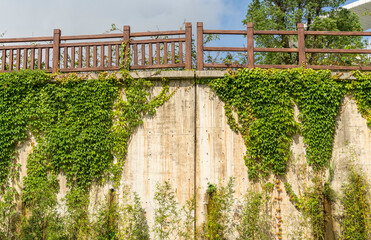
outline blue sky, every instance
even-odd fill
[[[51,36],[54,28],[60,28],[62,31],[62,35],[95,34],[102,33],[110,28],[110,24],[114,23],[121,28],[124,25],[130,25],[133,32],[144,31],[169,30],[179,29],[184,21],[192,22],[194,29],[196,26],[196,22],[200,21],[204,22],[204,27],[211,29],[242,29],[244,28],[241,22],[245,16],[247,8],[251,0],[155,0],[78,0],[0,0],[0,8],[2,12],[0,15],[0,33],[5,33],[5,37]],[[352,2],[356,0],[351,0],[346,3]]]

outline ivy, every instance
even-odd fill
[[[156,109],[168,101],[175,91],[170,92],[169,82],[163,78],[161,91],[156,95],[152,94],[153,84],[150,80],[132,78],[127,70],[122,71],[122,79],[105,73],[94,80],[73,75],[56,76],[39,71],[28,71],[0,73],[0,179],[1,191],[0,208],[4,214],[0,218],[0,236],[27,239],[59,238],[80,239],[88,238],[96,227],[100,238],[112,238],[135,231],[139,238],[148,238],[148,229],[138,196],[134,200],[134,208],[122,208],[113,201],[108,208],[102,207],[97,223],[93,223],[88,211],[90,186],[108,181],[118,184],[127,154],[129,141],[136,129],[143,124],[143,117],[156,114]],[[305,140],[307,161],[317,173],[330,164],[335,130],[335,119],[338,114],[343,96],[347,93],[352,93],[357,102],[359,111],[371,127],[371,74],[356,72],[354,81],[341,81],[331,76],[331,71],[316,71],[308,69],[273,70],[243,69],[236,72],[230,72],[222,78],[205,81],[215,92],[225,104],[225,112],[229,126],[242,136],[247,149],[244,159],[251,179],[266,177],[271,173],[284,176],[291,155],[290,150],[293,135],[301,134]],[[177,233],[187,239],[192,238],[194,201],[190,202],[186,214],[186,227],[182,230],[176,226],[165,226],[169,218],[177,225],[181,222],[179,210],[169,184],[158,185],[155,199],[159,206],[156,213],[154,232],[160,239]],[[330,200],[328,186],[315,177],[312,185],[301,197],[296,195],[289,184],[285,183],[286,190],[295,206],[307,215],[315,238],[322,239],[326,230],[324,204]],[[225,222],[232,207],[233,197],[233,179],[225,188],[210,184],[207,192],[209,197],[208,213],[203,236],[209,239],[221,239],[230,235],[231,231]],[[345,194],[342,200],[344,206],[343,235],[345,240],[354,233],[350,223],[356,222],[363,233],[368,231],[367,219],[361,220],[370,207],[361,208],[366,202],[367,189],[360,175],[352,174],[343,188]],[[24,179],[21,196],[23,220],[15,210],[18,193],[7,185],[11,180],[16,180],[19,166],[14,162],[17,147],[31,135],[37,140],[27,161],[27,175]],[[68,212],[66,219],[55,210],[59,207],[56,195],[59,191],[58,174],[66,176],[69,191],[66,197]],[[139,225],[129,225],[120,234],[120,216],[124,211],[134,219],[140,215]],[[245,222],[253,218],[259,226],[258,211],[247,207],[245,211]],[[252,194],[247,201],[261,210],[263,202],[261,196]],[[249,237],[257,228],[240,228]],[[294,119],[294,105],[299,108],[299,123]],[[142,232],[139,227],[147,228]]]
[[[270,198],[268,195],[270,189],[267,189],[263,192],[257,192],[250,190],[245,195],[241,211],[240,223],[237,228],[239,235],[238,239],[249,239],[253,240],[268,239],[274,239],[273,231],[273,225],[271,220],[272,216],[268,214],[268,210],[267,208]]]
[[[309,69],[305,70],[293,70],[292,82],[288,85],[291,89],[291,93],[300,111],[299,118],[302,123],[302,128],[301,132],[304,138],[304,142],[306,145],[306,156],[307,162],[315,168],[320,169],[328,165],[332,155],[332,150],[336,123],[335,120],[340,108],[342,99],[345,93],[344,85],[331,77],[331,71],[316,71]]]
[[[100,184],[113,179],[118,181],[120,179],[129,140],[135,129],[142,124],[144,115],[154,115],[157,108],[165,103],[175,92],[169,93],[169,85],[167,80],[162,80],[162,89],[157,96],[152,96],[151,91],[154,83],[143,79],[134,79],[124,69],[121,80],[115,76],[104,73],[99,75],[98,79],[87,79],[74,74],[57,76],[38,71],[23,71],[0,74],[0,182],[4,190],[8,181],[16,177],[18,171],[14,161],[16,147],[32,134],[37,140],[27,162],[27,174],[23,182],[22,198],[25,213],[30,219],[23,226],[22,234],[38,238],[42,235],[45,237],[50,229],[56,229],[57,225],[53,224],[54,220],[59,218],[54,211],[58,204],[56,195],[59,191],[59,183],[57,177],[60,173],[67,178],[67,187],[71,190],[67,193],[66,200],[69,211],[70,225],[69,234],[75,238],[83,238],[88,235],[89,229],[88,204],[89,190],[92,184]],[[40,219],[50,224],[42,225],[38,224]]]
[[[357,72],[354,74],[357,80],[353,81],[349,84],[347,86],[350,91],[352,91],[357,103],[358,109],[364,118],[366,118],[368,127],[371,127],[371,93],[370,95],[371,89],[371,74],[369,73],[365,73]]]
[[[35,190],[52,175],[56,175],[61,172],[67,177],[68,186],[72,189],[76,187],[87,190],[94,181],[99,182],[108,172],[113,161],[113,156],[111,152],[112,144],[110,130],[112,126],[113,118],[112,107],[118,93],[118,87],[114,77],[101,75],[98,80],[84,80],[75,75],[71,75],[58,80],[56,84],[47,84],[39,94],[38,108],[39,116],[29,123],[34,130],[38,144],[29,158],[27,166],[27,176],[24,181],[24,201],[28,202],[29,198],[33,198]]]
[[[208,193],[207,216],[207,220],[203,227],[203,231],[201,234],[202,239],[214,240],[229,239],[233,232],[230,222],[230,215],[233,209],[234,200],[234,178],[230,178],[226,186],[218,186],[214,184],[208,184],[207,195]]]
[[[303,135],[306,146],[307,162],[317,169],[327,166],[331,157],[335,128],[335,120],[341,105],[341,100],[345,93],[345,85],[332,78],[330,71],[316,71],[309,69],[270,70],[256,69],[243,69],[225,75],[224,78],[211,80],[208,83],[225,104],[225,112],[231,129],[241,134],[247,148],[245,160],[250,179],[255,179],[260,176],[267,177],[271,171],[277,175],[284,175],[287,168],[287,163],[290,157],[290,147],[293,135],[299,133]],[[293,105],[296,104],[301,112],[299,116],[301,123],[295,122]],[[233,112],[237,113],[238,119],[234,119]]]
[[[365,176],[358,170],[356,170],[354,166],[350,166],[349,171],[347,177],[347,181],[342,185],[343,195],[341,199],[341,203],[344,209],[343,208],[342,218],[340,222],[342,231],[341,239],[370,239],[371,235],[371,208],[370,197],[369,184]]]
[[[47,81],[51,79],[51,76],[39,71],[32,72],[30,71],[23,71],[19,72],[4,73],[0,74],[0,184],[3,188],[9,176],[11,167],[14,159],[16,146],[28,137],[27,132],[30,120],[34,118],[38,115],[37,109],[38,103],[38,94],[42,89]]]
[[[326,194],[326,189],[319,176],[315,176],[312,180],[314,185],[305,190],[303,196],[298,197],[292,189],[291,185],[287,182],[285,182],[285,188],[290,200],[295,206],[298,210],[303,212],[304,216],[309,220],[309,224],[312,231],[312,235],[314,239],[325,239],[326,226],[325,225],[326,221],[326,217],[332,217],[325,214],[325,201],[330,200]]]
[[[226,113],[228,121],[233,130],[238,131],[243,137],[247,149],[245,160],[250,178],[258,178],[260,175],[267,176],[271,170],[278,175],[283,175],[286,170],[286,166],[290,156],[289,151],[292,136],[299,131],[299,126],[294,120],[293,102],[289,95],[289,91],[287,87],[288,73],[275,70],[270,70],[266,71],[259,69],[244,69],[232,74],[226,75],[221,79],[212,80],[209,84],[215,91],[218,96],[226,103]],[[232,109],[236,111],[239,119],[236,121],[233,116]]]

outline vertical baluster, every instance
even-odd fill
[[[48,70],[49,68],[49,48],[47,48],[49,47],[45,48],[45,70]]]
[[[13,49],[10,49],[9,54],[9,69],[7,70],[12,71],[13,69]]]
[[[2,71],[5,71],[6,61],[6,52],[8,52],[4,49],[3,48],[2,55]]]
[[[179,63],[182,64],[183,62],[183,43],[181,42],[179,42]]]
[[[38,69],[41,69],[42,63],[42,48],[38,48]]]
[[[7,51],[4,49],[3,48],[2,59],[2,71],[5,71],[6,61],[6,55]]]
[[[75,47],[71,47],[71,69],[74,69],[75,67]]]
[[[141,65],[144,66],[145,64],[145,44],[141,44],[141,56],[142,60],[141,61]]]
[[[108,45],[108,65],[107,63],[108,67],[110,67],[112,66],[112,45]]]
[[[149,43],[149,65],[153,65],[153,48],[152,43]]]
[[[160,61],[160,43],[156,43],[156,63],[157,65],[161,64]]]
[[[63,66],[66,70],[68,67],[68,60],[67,62],[68,58],[68,48],[66,47],[64,47],[64,61]]]
[[[82,55],[82,46],[80,46],[79,49],[79,55],[78,64],[78,68],[82,68],[82,58],[83,60]]]
[[[86,46],[86,68],[89,68],[90,66],[90,46]]]
[[[172,59],[171,57],[172,64],[175,64],[175,42],[171,42],[172,49],[171,52],[172,52],[171,54],[172,56],[171,55]]]
[[[20,70],[20,57],[21,59],[20,55],[21,49],[17,49],[16,65],[16,70]]]
[[[93,67],[97,67],[97,46],[94,46],[93,49]]]
[[[103,45],[101,45],[101,52],[100,67],[103,68],[104,66],[104,58],[105,58],[104,54],[104,50],[105,46]]]
[[[115,48],[116,56],[115,63],[116,67],[119,67],[119,59],[120,55],[119,57],[120,54],[119,49],[119,45],[116,45]]]
[[[164,42],[164,58],[163,56],[164,60],[164,64],[168,64],[168,55],[167,46],[167,42]]]
[[[30,67],[33,71],[34,70],[35,56],[35,49],[33,48],[31,48],[31,58],[30,62],[31,60]]]
[[[134,60],[133,58],[134,62],[134,66],[137,66],[138,64],[138,53],[137,44],[135,44],[133,45],[134,49]]]

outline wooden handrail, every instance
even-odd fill
[[[6,72],[23,69],[41,69],[48,72],[103,71],[117,71],[128,62],[129,56],[125,53],[130,52],[132,61],[128,67],[132,70],[139,69],[164,69],[179,68],[192,69],[192,27],[191,23],[185,23],[185,30],[145,32],[130,32],[130,26],[123,26],[123,33],[113,33],[89,35],[63,36],[59,29],[55,29],[53,36],[47,37],[5,38],[0,39],[0,72]],[[203,28],[203,22],[197,22],[197,42],[196,49],[197,55],[196,68],[200,70],[211,68],[240,68],[244,67],[281,68],[303,67],[318,69],[351,70],[371,70],[371,66],[319,66],[306,64],[306,53],[339,54],[371,54],[371,49],[322,49],[305,47],[305,37],[310,35],[315,36],[371,36],[371,32],[309,31],[304,31],[304,24],[299,23],[296,30],[254,30],[253,23],[247,23],[246,30],[208,30]],[[253,61],[255,52],[269,52],[298,53],[298,65],[280,65],[258,64]],[[254,37],[259,35],[292,35],[297,36],[297,46],[286,48],[254,47]],[[247,54],[247,64],[204,63],[204,52],[214,52],[212,51],[227,52],[243,52]],[[208,34],[231,35],[246,36],[246,47],[212,46],[213,47],[204,46],[203,37]]]
[[[140,32],[132,33],[129,26],[124,26],[123,33],[115,33],[88,35],[63,36],[58,28],[54,30],[53,36],[49,37],[5,38],[0,39],[0,72],[8,72],[13,70],[28,69],[40,69],[50,72],[73,72],[80,71],[84,72],[93,71],[114,71],[118,70],[128,62],[129,56],[126,54],[130,48],[132,61],[129,67],[131,69],[148,69],[179,68],[192,69],[192,27],[191,23],[186,23],[185,30],[147,32]],[[123,42],[126,49],[121,49]]]
[[[297,30],[292,31],[280,30],[253,30],[253,23],[247,23],[247,30],[209,30],[203,29],[203,23],[199,22],[197,25],[197,70],[202,70],[205,68],[237,68],[246,67],[251,68],[255,67],[266,68],[284,68],[303,67],[318,69],[345,70],[371,70],[371,66],[327,66],[323,65],[319,66],[313,65],[306,65],[305,57],[306,53],[322,53],[327,54],[334,53],[345,54],[343,53],[354,54],[371,54],[371,49],[329,49],[307,48],[305,46],[305,36],[311,35],[320,36],[371,36],[371,32],[356,32],[324,31],[304,31],[304,23],[297,23]],[[298,39],[297,44],[297,48],[288,48],[254,47],[254,36],[258,35],[296,35]],[[298,53],[298,65],[280,65],[260,64],[258,65],[254,63],[254,52],[271,52],[294,53]],[[206,34],[233,35],[247,36],[247,47],[228,47],[224,46],[220,47],[215,46],[209,47],[204,46],[203,41],[203,36]],[[237,52],[243,52],[247,53],[247,64],[233,64],[211,63],[204,63],[204,52],[210,52],[212,51]]]

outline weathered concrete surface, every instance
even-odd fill
[[[196,218],[199,226],[205,220],[205,216],[207,212],[207,195],[206,191],[209,183],[226,185],[231,177],[235,177],[235,183],[236,197],[240,199],[245,193],[248,186],[247,168],[244,163],[243,157],[246,150],[242,137],[231,130],[228,124],[225,116],[224,105],[208,86],[197,86],[196,97],[197,109],[196,113],[197,125],[196,172],[196,182],[197,196],[196,200],[197,211]]]
[[[143,126],[140,127],[132,137],[130,142],[122,180],[122,185],[128,185],[131,189],[139,194],[147,213],[149,224],[153,219],[153,213],[155,206],[153,198],[156,188],[156,184],[166,181],[170,182],[176,194],[178,200],[182,205],[194,195],[194,175],[195,171],[194,160],[194,131],[195,127],[194,114],[194,87],[192,81],[177,81],[175,80],[170,82],[170,92],[176,90],[175,94],[164,105],[158,109],[154,117],[145,117]],[[161,82],[157,82],[153,94],[156,95],[161,89]]]
[[[243,158],[246,149],[241,136],[235,133],[229,128],[224,112],[224,104],[212,92],[208,87],[193,84],[194,77],[207,78],[207,74],[202,72],[187,71],[179,73],[162,72],[161,77],[171,76],[170,91],[176,90],[175,94],[161,107],[153,117],[145,117],[143,126],[139,127],[130,140],[127,158],[121,183],[130,187],[132,191],[137,192],[145,209],[150,225],[153,221],[153,216],[155,205],[153,200],[156,184],[166,181],[170,182],[176,194],[177,199],[181,205],[193,196],[196,189],[197,209],[196,213],[198,226],[205,220],[207,198],[206,191],[208,182],[226,184],[230,177],[235,177],[235,197],[241,200],[248,187],[255,187],[248,182],[247,171]],[[334,144],[332,165],[334,170],[334,178],[331,184],[336,191],[340,191],[342,183],[346,180],[347,165],[350,159],[361,168],[370,183],[371,179],[371,130],[367,127],[366,120],[358,113],[355,101],[349,97],[345,97],[338,119]],[[283,184],[284,179],[280,179],[272,194],[272,205],[271,212],[275,234],[281,230],[282,239],[291,239],[301,235],[303,239],[309,239],[310,228],[304,227],[306,221],[302,214],[296,210],[286,193]],[[298,196],[302,195],[305,189],[310,186],[313,173],[306,163],[305,154],[305,148],[302,137],[298,135],[293,138],[292,148],[293,159],[288,170],[286,180],[292,185],[293,189]],[[19,147],[17,162],[21,164],[21,180],[25,174],[27,157],[32,150],[33,140],[29,140]],[[103,198],[113,186],[108,184],[103,187],[94,187],[91,193],[92,202]],[[61,190],[57,197],[61,200],[67,191],[65,177],[59,175]],[[335,229],[338,233],[339,227],[336,217],[340,214],[339,204],[334,204],[333,209]],[[161,83],[158,75],[153,77],[155,85],[153,94],[157,94],[161,89]],[[223,77],[224,71],[214,71],[209,73],[211,77]],[[324,172],[322,178],[327,179],[328,172]],[[296,117],[300,111],[296,107],[295,113]],[[276,179],[271,178],[271,182],[276,183]],[[118,191],[122,193],[122,188]]]
[[[347,182],[347,175],[349,172],[349,165],[354,165],[356,170],[364,174],[369,184],[371,183],[371,130],[367,125],[366,119],[361,116],[357,109],[356,101],[349,96],[348,96],[343,99],[343,104],[340,115],[337,118],[337,126],[334,143],[333,154],[333,161],[332,165],[334,170],[333,180],[331,186],[335,191],[339,193],[344,182]],[[338,219],[341,209],[338,200],[337,203],[333,204],[334,212],[334,219],[335,227],[338,231],[339,227]]]

